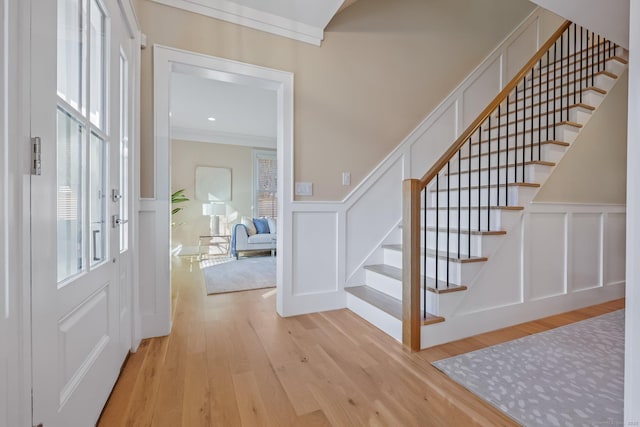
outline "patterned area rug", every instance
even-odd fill
[[[623,425],[624,364],[624,309],[618,311],[451,358],[433,362],[435,366],[457,382],[525,426],[574,426]]]
[[[272,287],[276,287],[276,257],[270,256],[254,256],[238,259],[226,256],[224,257],[214,257],[200,261],[201,272],[202,271],[207,292],[207,294],[212,294],[247,290]]]

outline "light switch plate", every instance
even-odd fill
[[[313,190],[313,184],[309,182],[296,182],[295,185],[295,195],[300,196],[312,196]]]
[[[345,186],[349,186],[351,183],[351,177],[350,172],[343,172],[342,175],[342,185]]]

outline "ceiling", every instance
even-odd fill
[[[256,29],[316,45],[320,45],[324,37],[324,29],[346,0],[202,0],[151,0],[159,3]],[[355,2],[347,0],[349,4]]]
[[[629,48],[629,0],[565,0],[561,1],[553,0],[530,0],[542,7],[551,11],[567,19],[577,23],[617,43],[626,48]]]
[[[173,72],[171,79],[170,109],[171,134],[173,139],[238,145],[265,148],[276,148],[277,126],[277,94],[275,90],[261,88],[209,79],[203,77]],[[215,121],[208,119],[213,117]]]

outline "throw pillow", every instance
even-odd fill
[[[256,230],[258,234],[268,234],[269,232],[269,226],[266,218],[255,218],[253,220]]]
[[[267,216],[268,227],[269,225],[269,230],[270,234],[277,234],[276,224],[276,220],[274,218],[268,217]]]
[[[245,226],[247,230],[248,235],[251,236],[256,234],[257,232],[256,228],[253,221],[250,217],[246,217],[244,215],[241,219],[241,224]]]

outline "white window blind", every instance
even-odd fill
[[[275,152],[255,152],[255,194],[254,215],[257,217],[277,217],[277,160]]]

